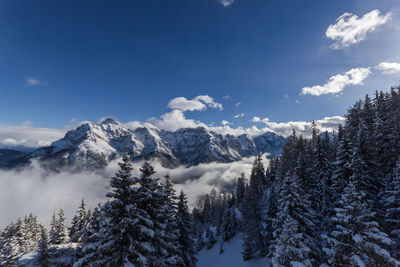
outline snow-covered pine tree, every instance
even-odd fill
[[[101,223],[105,223],[106,219],[102,211],[102,206],[100,202],[94,209],[91,216],[89,221],[83,232],[83,234],[80,243],[80,247],[78,247],[77,253],[78,261],[73,266],[87,266],[90,264],[94,264],[98,256],[98,252],[97,248],[100,247],[102,240],[102,233],[100,232],[101,228]]]
[[[393,245],[391,251],[394,256],[400,257],[400,160],[398,160],[395,168],[391,176],[392,178],[386,186],[385,192],[383,196],[382,202],[384,203],[384,212],[385,210],[384,219],[384,225],[389,235],[393,241]]]
[[[245,238],[251,239],[253,255],[257,253],[261,256],[265,256],[267,252],[265,241],[266,237],[267,237],[266,226],[267,200],[264,192],[265,192],[266,183],[265,172],[262,162],[261,153],[255,160],[250,178],[250,183],[248,187],[246,187],[243,202],[240,209],[243,216],[243,230]],[[245,246],[242,250],[248,250]],[[246,241],[242,244],[249,244]]]
[[[237,179],[236,190],[235,189],[236,197],[236,203],[237,207],[241,207],[240,206],[242,202],[243,201],[246,184],[246,180],[243,172],[240,177]]]
[[[38,243],[38,251],[37,261],[40,266],[47,266],[49,265],[48,262],[50,255],[49,247],[50,243],[46,229],[43,227],[41,230],[41,237]]]
[[[5,266],[15,266],[18,259],[27,252],[26,245],[26,240],[25,238],[26,234],[26,230],[24,221],[19,217],[16,223],[12,223],[5,228],[3,232],[3,242],[0,248],[0,258],[1,258],[0,262]]]
[[[166,257],[166,265],[172,266],[176,266],[177,262],[179,262],[179,254],[177,241],[178,237],[177,225],[176,221],[177,205],[177,198],[175,190],[169,173],[164,176],[165,181],[162,185],[162,189],[165,193],[164,197],[165,197],[164,209],[165,217],[165,240],[168,244],[167,248],[168,254]]]
[[[179,256],[181,260],[174,266],[189,267],[194,267],[197,261],[195,257],[194,241],[192,235],[192,223],[190,214],[188,210],[186,197],[183,191],[181,191],[179,197],[177,209],[176,219],[178,234],[178,246]]]
[[[79,242],[83,234],[84,229],[88,223],[87,218],[88,220],[88,213],[86,209],[86,205],[84,199],[82,199],[81,204],[77,213],[73,218],[69,230],[70,242]]]
[[[211,224],[212,214],[212,209],[210,197],[207,193],[204,200],[203,211],[202,209],[203,218],[203,222],[206,226]]]
[[[50,223],[50,231],[49,233],[50,243],[54,245],[55,244],[57,244],[57,221],[56,214],[57,213],[53,212]]]
[[[58,214],[58,218],[56,223],[55,232],[55,244],[64,244],[68,243],[69,240],[67,227],[66,224],[66,219],[63,208],[62,210],[61,208]]]
[[[236,232],[236,229],[237,225],[235,211],[233,207],[226,209],[223,216],[221,230],[221,235],[224,241],[228,240],[234,236]]]
[[[351,167],[351,153],[348,137],[344,129],[340,124],[338,131],[338,145],[335,162],[334,163],[334,171],[332,177],[332,186],[331,188],[334,201],[334,206],[340,199],[340,197],[350,177],[352,172]]]
[[[286,175],[281,186],[279,194],[277,221],[282,222],[273,235],[274,239],[272,243],[272,266],[289,266],[293,263],[301,263],[305,266],[311,266],[318,265],[320,258],[320,252],[318,234],[319,232],[316,223],[316,216],[314,211],[311,206],[308,193],[302,190],[299,183],[299,179],[296,173],[292,175]]]
[[[330,216],[330,212],[331,208],[330,205],[332,197],[330,195],[330,181],[331,173],[330,164],[328,156],[327,157],[328,152],[321,136],[317,136],[314,152],[312,159],[313,168],[310,171],[310,177],[312,181],[310,185],[311,198],[312,202],[312,207],[317,213],[319,224],[319,229],[327,229],[327,223],[326,219]]]
[[[330,234],[328,240],[329,247],[324,250],[329,257],[328,264],[334,266],[397,266],[396,261],[389,253],[387,249],[392,242],[386,234],[381,231],[379,223],[374,221],[375,213],[370,210],[365,194],[359,191],[355,185],[354,177],[352,177],[346,187],[338,206],[335,208],[336,214],[332,219],[334,225],[334,229]]]
[[[136,234],[138,221],[136,211],[136,207],[132,203],[132,188],[137,182],[138,178],[132,178],[131,173],[133,169],[129,155],[126,153],[119,164],[119,169],[116,174],[112,177],[110,182],[111,192],[105,194],[110,200],[101,207],[101,215],[94,215],[89,229],[92,233],[96,226],[93,221],[102,218],[100,225],[98,234],[89,235],[84,241],[82,250],[85,255],[75,263],[75,266],[122,266],[129,263],[136,263],[140,262],[144,264],[136,264],[136,266],[146,266],[147,258],[140,253],[136,248]]]
[[[312,248],[308,247],[303,241],[303,234],[301,230],[297,221],[295,220],[288,214],[285,218],[283,222],[282,227],[277,241],[275,245],[273,256],[271,260],[271,266],[275,267],[286,266],[319,266],[317,265],[313,265],[310,259],[310,253]]]
[[[35,216],[31,213],[25,217],[23,222],[24,226],[24,249],[23,253],[26,254],[35,251],[37,248],[38,242],[40,239],[41,233],[41,229],[42,225],[38,223],[37,218],[37,216]]]
[[[138,266],[164,266],[169,256],[168,249],[168,239],[165,234],[167,210],[166,205],[167,205],[164,191],[157,181],[159,180],[152,177],[155,173],[153,166],[150,163],[146,162],[140,170],[141,174],[138,180],[140,186],[131,189],[132,193],[131,198],[136,207],[135,214],[137,220],[137,224],[135,227],[135,244],[133,253],[140,253],[134,256],[134,263]]]

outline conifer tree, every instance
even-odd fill
[[[73,218],[71,223],[71,227],[69,229],[70,242],[79,242],[83,234],[84,229],[86,226],[88,222],[88,213],[86,209],[86,205],[84,199],[82,199],[81,204],[77,213]]]
[[[375,214],[369,209],[365,194],[360,193],[355,185],[353,177],[346,188],[337,208],[335,208],[336,214],[332,220],[335,226],[328,239],[329,248],[325,249],[329,259],[329,264],[335,266],[396,266],[396,261],[390,255],[387,249],[392,242],[385,233],[381,231],[379,223],[374,220]]]
[[[137,262],[141,262],[142,265],[137,264],[137,266],[144,266],[147,262],[147,258],[134,248],[136,248],[136,241],[135,230],[137,230],[137,226],[136,207],[132,204],[131,195],[132,186],[137,184],[137,178],[133,178],[131,175],[133,168],[131,164],[129,155],[125,154],[120,164],[119,162],[119,169],[116,174],[112,177],[110,183],[111,191],[105,195],[110,199],[101,209],[101,213],[102,219],[99,226],[99,233],[95,235],[88,235],[84,242],[82,250],[85,255],[74,264],[77,266],[122,266],[129,263]],[[95,230],[97,222],[100,216],[94,214],[90,226],[89,231]]]
[[[39,240],[38,247],[38,254],[37,258],[38,262],[41,266],[47,266],[49,265],[48,261],[49,261],[50,254],[49,249],[49,243],[50,243],[46,229],[43,227],[41,231],[41,239]]]
[[[319,232],[316,223],[316,216],[311,206],[310,200],[308,199],[309,195],[300,188],[299,182],[297,174],[286,175],[282,184],[279,195],[277,221],[283,223],[277,229],[273,236],[275,240],[272,242],[273,258],[272,262],[273,266],[289,266],[294,262],[299,262],[306,266],[310,266],[319,263],[320,258],[319,243],[317,232]]]
[[[178,240],[179,230],[178,232],[177,217],[177,198],[170,175],[167,173],[164,177],[166,181],[162,184],[165,195],[165,201],[164,205],[165,219],[165,240],[168,244],[167,247],[168,253],[166,261],[166,265],[177,266],[178,262],[182,262],[180,256]]]
[[[238,178],[236,186],[236,200],[237,206],[240,206],[242,202],[243,201],[246,184],[246,180],[244,176],[244,174],[243,172],[239,178]]]
[[[232,208],[228,208],[230,209],[226,209],[223,216],[221,230],[221,234],[224,241],[225,239],[225,241],[231,238],[235,235],[236,229],[236,224],[237,226],[235,212],[236,211]]]
[[[55,232],[55,244],[64,244],[68,243],[69,240],[68,233],[66,225],[66,219],[63,208],[62,210],[61,208],[58,214],[58,219],[56,223]]]
[[[244,221],[243,229],[246,237],[252,240],[253,252],[265,257],[267,250],[265,242],[267,236],[266,227],[267,199],[264,193],[265,191],[266,182],[265,171],[262,163],[261,154],[255,160],[250,178],[250,185],[246,188],[243,202],[241,206],[241,211],[243,215]],[[246,245],[248,242],[244,242]],[[245,246],[243,249],[246,250]]]
[[[57,221],[56,214],[57,213],[53,212],[52,217],[50,223],[50,230],[49,234],[50,238],[50,243],[54,245],[55,244],[57,244]]]
[[[178,233],[178,247],[179,255],[182,260],[177,266],[188,267],[194,267],[197,260],[195,257],[196,253],[194,247],[194,243],[192,235],[192,223],[190,215],[188,211],[187,202],[186,197],[183,191],[181,191],[179,197],[177,213],[176,217]]]
[[[395,255],[400,256],[400,161],[398,161],[392,175],[391,176],[392,178],[386,186],[385,192],[383,198],[384,208],[385,212],[384,217],[384,225],[387,229],[389,235],[393,241],[393,245],[391,250]]]

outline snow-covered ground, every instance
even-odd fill
[[[258,259],[252,259],[247,261],[243,261],[242,256],[242,244],[241,233],[237,233],[231,240],[224,242],[223,248],[224,250],[223,254],[220,254],[220,245],[221,239],[219,238],[217,243],[209,251],[205,248],[200,251],[197,256],[198,261],[197,263],[197,267],[262,267],[268,267],[269,263],[266,258]]]

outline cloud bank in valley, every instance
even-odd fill
[[[99,202],[106,201],[105,193],[109,191],[109,180],[114,174],[118,167],[117,162],[112,162],[106,169],[96,172],[90,172],[74,173],[64,172],[48,174],[37,162],[33,162],[30,166],[20,171],[12,171],[0,170],[0,228],[4,228],[10,222],[31,212],[38,216],[40,222],[48,226],[52,212],[56,212],[61,208],[65,209],[68,222],[70,221],[80,203],[84,197],[89,207],[94,207]],[[180,167],[173,169],[165,169],[156,161],[151,162],[157,172],[155,177],[162,177],[168,172],[175,183],[175,187],[178,192],[183,189],[188,196],[189,204],[193,206],[200,195],[208,194],[213,187],[217,189],[229,188],[243,171],[248,179],[254,161],[254,157],[231,163],[212,163],[189,167]],[[133,174],[138,175],[143,162],[136,162],[134,166]]]

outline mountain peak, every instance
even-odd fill
[[[110,117],[109,117],[105,119],[100,123],[103,124],[119,124],[116,120]]]

